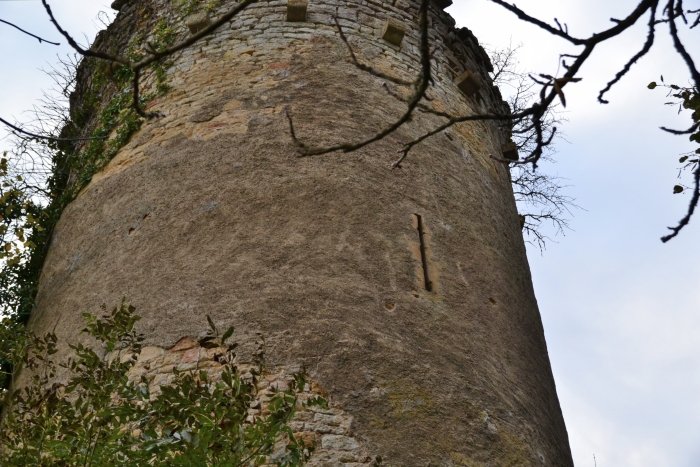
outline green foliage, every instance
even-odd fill
[[[181,0],[177,3],[176,7],[181,15],[188,16],[198,12],[202,9],[208,12],[214,12],[219,3],[219,0],[209,0],[205,1],[201,0]]]
[[[684,87],[673,84],[668,85],[664,83],[662,76],[660,85],[655,82],[651,82],[647,87],[652,90],[660,86],[668,89],[668,96],[676,100],[666,103],[666,105],[678,106],[679,113],[684,110],[691,110],[691,117],[694,127],[700,123],[700,90],[694,87]],[[679,160],[680,163],[685,164],[682,169],[690,169],[694,172],[700,162],[700,146],[691,153],[682,156]],[[697,126],[694,131],[689,136],[690,141],[700,145],[700,126]],[[676,194],[684,192],[687,187],[680,185],[675,185],[672,192]]]
[[[0,260],[4,260],[5,264],[9,266],[17,265],[21,261],[23,248],[33,248],[37,246],[27,237],[35,229],[42,230],[38,222],[41,215],[41,209],[34,203],[20,184],[23,180],[21,175],[14,175],[10,173],[8,166],[7,153],[4,153],[0,163],[0,222]]]
[[[69,345],[73,355],[66,364],[58,364],[50,357],[57,352],[57,339],[53,333],[39,338],[9,319],[0,330],[0,356],[27,375],[18,389],[3,392],[3,419],[0,431],[0,466],[226,466],[273,465],[289,467],[301,466],[308,458],[310,448],[295,438],[289,424],[298,408],[314,405],[327,406],[321,397],[300,403],[298,394],[306,384],[304,373],[296,374],[287,391],[274,392],[263,415],[249,415],[249,410],[259,403],[256,398],[257,385],[264,371],[262,356],[253,368],[244,372],[234,363],[236,345],[227,343],[233,332],[232,327],[220,335],[210,319],[211,331],[202,341],[203,346],[220,350],[218,361],[223,367],[220,380],[212,381],[206,371],[174,372],[175,380],[155,395],[147,377],[134,382],[126,375],[138,359],[144,337],[135,331],[134,327],[139,318],[134,309],[123,303],[101,318],[85,313],[86,327],[82,331],[103,345],[104,357],[82,344]],[[56,375],[61,371],[71,376],[65,384],[58,383]]]

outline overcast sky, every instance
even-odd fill
[[[689,196],[671,194],[676,181],[679,154],[694,149],[685,137],[672,137],[658,130],[659,125],[688,127],[690,117],[664,105],[665,92],[645,89],[648,83],[663,74],[666,81],[687,84],[687,72],[663,31],[653,52],[608,96],[612,103],[604,107],[596,103],[597,92],[642,45],[646,33],[641,27],[601,47],[582,71],[583,82],[567,87],[566,140],[558,143],[557,163],[541,167],[545,171],[567,178],[571,187],[566,190],[584,210],[574,211],[573,230],[549,243],[545,253],[530,247],[529,256],[552,364],[576,466],[594,466],[594,454],[599,467],[700,467],[700,289],[697,271],[700,254],[694,245],[700,231],[700,217],[696,217],[677,239],[663,245],[658,239],[685,213]],[[493,47],[523,43],[520,61],[525,70],[555,74],[558,54],[576,50],[532,26],[521,23],[514,16],[485,0],[457,0],[449,10],[460,25],[470,27],[482,43]],[[44,45],[0,24],[0,117],[24,119],[21,113],[39,98],[41,88],[50,86],[50,80],[37,69],[55,61],[56,54],[69,52],[67,48]],[[550,22],[555,17],[568,24],[570,33],[581,37],[610,26],[609,17],[623,17],[636,5],[636,0],[518,0],[518,6]],[[93,38],[99,27],[95,17],[100,10],[111,11],[105,0],[52,0],[58,18],[73,34]],[[0,17],[57,41],[64,42],[51,28],[38,1],[0,1]],[[684,37],[700,63],[700,27]],[[685,1],[687,8],[700,8],[700,1]]]

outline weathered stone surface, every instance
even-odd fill
[[[177,343],[168,350],[171,352],[177,352],[183,350],[191,349],[199,346],[198,345],[197,341],[188,337],[184,337],[176,342]]]
[[[200,353],[200,349],[198,348],[194,348],[188,350],[184,352],[181,362],[184,363],[188,363],[197,362],[199,361]]]
[[[209,14],[206,12],[202,12],[200,13],[194,14],[186,18],[186,24],[191,34],[195,34],[199,32],[211,24],[211,20]]]
[[[371,467],[373,457],[351,434],[350,428],[353,423],[353,416],[344,410],[334,407],[327,410],[317,407],[306,409],[300,407],[290,425],[297,439],[304,442],[305,446],[314,450],[314,455],[308,466],[313,467],[321,467],[328,464],[335,465],[351,462],[358,467]],[[208,360],[210,354],[225,353],[225,348],[204,349],[197,346],[186,349],[172,349],[168,351],[157,346],[146,346],[142,350],[136,363],[128,373],[130,380],[137,381],[144,375],[151,384],[151,392],[155,397],[161,393],[161,387],[174,383],[173,363],[182,371],[206,371],[209,381],[219,378],[223,369],[221,364]],[[257,389],[256,400],[250,404],[250,415],[268,412],[266,405],[273,392],[287,389],[291,377],[290,368],[278,367],[275,372],[264,374]],[[318,396],[318,383],[310,380],[298,395],[300,403]],[[250,370],[250,366],[242,365],[239,369],[243,375]],[[191,339],[181,339],[180,342],[191,342]],[[115,351],[114,357],[120,353]]]
[[[164,353],[163,349],[159,347],[153,346],[147,346],[143,347],[139,356],[139,362],[146,362],[158,357]]]
[[[401,169],[389,170],[398,146],[444,121],[431,114],[417,113],[412,122],[385,139],[354,153],[298,158],[284,110],[294,119],[297,136],[315,146],[362,140],[405,112],[405,104],[386,93],[379,80],[352,66],[331,16],[336,15],[360,61],[407,80],[414,80],[420,66],[415,1],[316,0],[310,4],[306,23],[286,22],[286,2],[278,0],[249,7],[214,34],[178,55],[167,75],[171,90],[149,106],[166,117],[149,121],[64,211],[51,240],[30,325],[39,335],[54,330],[62,341],[81,341],[82,313],[97,311],[102,303],[117,303],[125,295],[142,317],[138,329],[149,337],[146,345],[169,349],[136,370],[158,381],[168,381],[174,367],[217,369],[212,354],[199,350],[199,360],[181,361],[207,331],[206,314],[222,329],[235,324],[240,359],[250,358],[259,331],[267,338],[267,361],[273,373],[305,364],[312,378],[311,393],[326,395],[333,404],[330,411],[314,410],[295,421],[298,431],[352,438],[366,457],[383,456],[385,466],[544,465],[568,467],[572,464],[528,267],[517,213],[506,167],[490,158],[509,140],[496,123],[462,123],[417,145]],[[488,77],[490,62],[474,37],[438,8],[431,8],[431,39],[435,45],[433,79],[427,104],[440,111],[464,115],[505,108]],[[136,4],[128,3],[94,46],[117,50],[138,34],[148,34],[151,23],[139,23]],[[141,0],[137,5],[153,12],[149,21],[167,19],[181,39],[191,35],[183,19],[175,16],[164,0]],[[327,450],[314,453],[313,466],[365,463],[356,451]],[[477,99],[468,99],[455,84],[454,72],[469,70],[484,84]],[[406,26],[401,48],[380,39],[386,18]],[[425,255],[433,291],[426,290],[415,213],[424,219]],[[235,3],[223,0],[217,15]],[[84,66],[79,76],[88,81],[90,69]],[[70,101],[77,106],[83,97],[77,93]],[[286,384],[286,377],[263,384]],[[144,95],[152,90],[145,75]]]
[[[329,450],[348,451],[352,451],[358,449],[359,445],[356,440],[350,437],[339,435],[324,435],[322,439],[322,447]]]
[[[115,10],[122,10],[120,9],[130,1],[128,0],[115,0],[111,3],[110,7]]]
[[[453,0],[432,0],[435,5],[444,10],[446,8],[452,5],[453,4]]]

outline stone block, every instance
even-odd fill
[[[307,8],[308,4],[307,0],[288,0],[287,7],[287,21],[292,22],[306,22],[307,16]]]
[[[204,12],[188,16],[185,21],[186,25],[192,34],[195,34],[199,32],[210,25],[211,21],[208,13]]]
[[[127,4],[129,0],[114,0],[111,5],[110,7],[115,10],[120,11],[123,6]]]
[[[298,441],[302,441],[306,447],[316,447],[319,443],[319,438],[320,438],[318,434],[313,432],[298,432],[294,434]]]
[[[173,347],[168,350],[171,352],[176,352],[186,350],[198,346],[198,342],[188,337],[184,337],[177,342]]]
[[[183,363],[182,363],[176,367],[180,371],[188,371],[196,369],[198,366],[196,360],[195,362]]]
[[[162,348],[154,346],[144,346],[139,356],[139,361],[144,362],[149,361],[162,355],[165,352]]]
[[[434,5],[443,10],[448,7],[452,5],[453,1],[451,0],[432,0],[434,4]]]
[[[352,451],[358,449],[359,445],[356,440],[350,437],[339,435],[324,435],[322,439],[322,447],[325,449],[341,451]]]
[[[405,27],[401,24],[392,20],[387,20],[384,25],[382,33],[382,38],[388,42],[397,46],[400,46],[402,41],[405,34]]]
[[[511,141],[507,143],[502,146],[502,153],[504,158],[508,160],[517,161],[519,158],[518,149],[516,143]]]
[[[481,80],[473,73],[470,71],[466,71],[457,78],[456,83],[458,87],[467,97],[471,97],[475,95],[479,90],[482,86]]]
[[[326,425],[333,426],[340,426],[343,420],[340,416],[336,416],[318,413],[314,417],[314,421],[322,423]]]
[[[199,361],[200,348],[193,348],[184,352],[183,357],[182,355],[181,363],[188,363],[195,362]]]

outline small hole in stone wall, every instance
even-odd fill
[[[495,305],[497,302],[494,298],[490,297],[489,298],[489,302],[490,300],[491,304]]]
[[[390,311],[394,310],[395,306],[394,304],[390,302],[386,302],[385,304],[385,308]]]
[[[131,235],[135,232],[135,228],[130,228],[128,232],[129,235]]]
[[[146,213],[148,214],[144,214],[143,219],[144,220],[148,219],[150,216],[150,214]]]
[[[414,290],[413,292],[412,290],[412,294],[415,298],[419,298],[420,296],[418,292]]]

